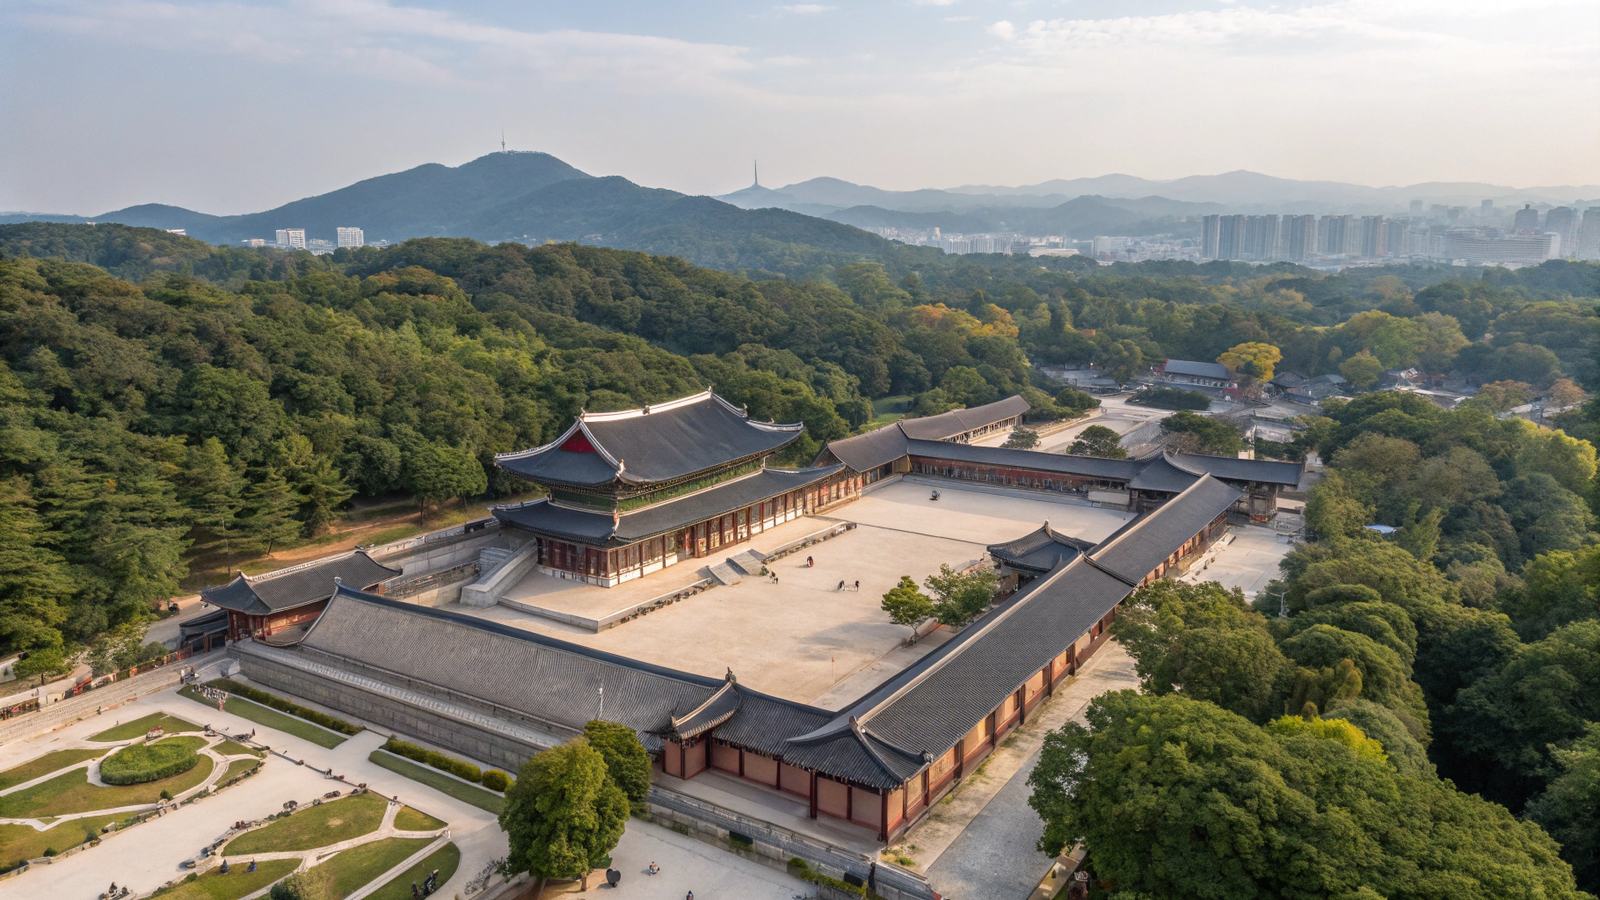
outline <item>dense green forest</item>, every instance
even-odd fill
[[[1209,360],[1246,341],[1280,348],[1279,370],[1311,375],[1346,369],[1353,358],[1541,390],[1568,378],[1592,390],[1600,265],[1555,262],[1519,271],[1397,267],[1329,275],[1287,265],[1153,263],[1099,267],[1085,261],[890,253],[870,261],[811,258],[786,269],[711,270],[668,257],[568,244],[534,247],[434,238],[325,256],[211,246],[163,232],[114,226],[0,226],[0,647],[55,659],[141,618],[177,589],[195,545],[226,539],[236,553],[260,553],[324,530],[353,497],[411,497],[424,504],[522,489],[491,466],[492,454],[549,441],[581,410],[615,410],[712,387],[763,419],[806,422],[807,436],[785,461],[807,463],[822,442],[873,424],[873,401],[894,397],[925,414],[1023,392],[1043,418],[1063,413],[1038,365],[1094,362],[1123,377],[1169,356]],[[1250,760],[1261,777],[1366,810],[1302,816],[1295,841],[1344,822],[1350,844],[1330,848],[1294,890],[1339,883],[1339,863],[1370,851],[1376,885],[1425,871],[1435,888],[1389,896],[1479,896],[1447,887],[1452,869],[1530,896],[1572,896],[1550,834],[1586,889],[1600,886],[1600,541],[1595,535],[1597,402],[1563,414],[1564,433],[1496,417],[1482,403],[1448,413],[1415,395],[1371,393],[1327,404],[1295,444],[1330,464],[1306,511],[1314,540],[1289,555],[1283,581],[1251,610],[1230,597],[1162,587],[1145,592],[1116,630],[1137,659],[1148,697],[1103,699],[1094,713],[1109,723],[1152,717]],[[1076,766],[1149,739],[1108,727],[1102,744],[1082,735],[1056,749]],[[1120,824],[1077,817],[1060,827],[1112,841]],[[1405,835],[1429,834],[1457,849],[1435,858]],[[1390,540],[1363,527],[1375,521],[1399,527]],[[1257,854],[1263,872],[1284,861]]]
[[[1595,533],[1596,450],[1586,441],[1472,408],[1447,412],[1417,395],[1383,392],[1331,403],[1304,438],[1330,463],[1327,478],[1312,491],[1305,515],[1314,539],[1286,557],[1283,580],[1257,599],[1255,610],[1216,586],[1158,584],[1137,594],[1113,632],[1136,658],[1146,697],[1108,695],[1096,701],[1096,733],[1072,729],[1056,740],[1046,772],[1110,772],[1133,746],[1180,737],[1199,748],[1193,769],[1122,773],[1114,787],[1057,798],[1056,834],[1091,835],[1107,848],[1101,874],[1159,896],[1194,893],[1179,865],[1155,877],[1138,860],[1200,819],[1227,818],[1223,808],[1258,805],[1264,784],[1285,812],[1238,825],[1242,844],[1270,831],[1277,836],[1245,854],[1240,866],[1279,871],[1258,883],[1275,885],[1261,897],[1294,890],[1333,891],[1353,875],[1344,865],[1287,871],[1297,844],[1357,868],[1356,884],[1389,885],[1383,896],[1574,896],[1547,834],[1514,822],[1496,803],[1549,832],[1583,890],[1600,891],[1600,541]],[[1140,837],[1152,819],[1124,816],[1131,804],[1176,811],[1180,798],[1243,768],[1218,756],[1254,759],[1252,775]],[[1342,816],[1358,825],[1371,849],[1342,856],[1324,834]],[[1388,539],[1365,527],[1383,520],[1402,526]],[[1226,880],[1240,877],[1214,867],[1195,870]],[[1151,731],[1134,735],[1123,724],[1148,722]]]

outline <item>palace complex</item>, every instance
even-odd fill
[[[750,689],[730,670],[720,677],[664,667],[485,618],[408,603],[364,589],[382,585],[384,568],[357,553],[296,597],[318,595],[313,601],[267,599],[273,581],[241,579],[206,596],[229,611],[233,653],[251,679],[498,766],[513,768],[535,751],[577,736],[590,719],[605,718],[633,727],[656,760],[658,785],[665,790],[713,771],[802,802],[811,815],[851,822],[887,843],[921,819],[1104,642],[1118,605],[1141,586],[1181,570],[1226,532],[1228,523],[1269,519],[1279,490],[1299,483],[1299,465],[1168,453],[1150,460],[1108,460],[982,447],[967,440],[1016,425],[1027,406],[1019,399],[888,427],[827,445],[810,469],[776,468],[766,462],[800,437],[802,426],[760,422],[708,392],[640,410],[584,415],[551,444],[498,458],[501,467],[549,489],[545,499],[494,510],[503,528],[533,543],[544,575],[609,587],[688,559],[709,559],[777,524],[852,500],[873,483],[908,474],[1060,494],[1137,513],[1104,539],[1093,543],[1043,528],[987,549],[1006,589],[988,612],[912,664],[836,708],[825,709]]]

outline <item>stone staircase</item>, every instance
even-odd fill
[[[725,586],[739,583],[742,579],[741,575],[727,562],[722,562],[702,569],[699,574],[720,584]]]
[[[480,572],[490,572],[512,556],[515,551],[497,547],[485,547],[479,552]]]
[[[760,575],[765,567],[765,556],[758,551],[752,549],[748,549],[727,559],[726,562],[737,571],[746,576],[753,576]]]

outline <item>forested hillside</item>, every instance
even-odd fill
[[[513,489],[489,462],[493,454],[552,439],[579,409],[618,409],[712,386],[762,418],[806,421],[808,436],[789,458],[804,463],[822,442],[868,424],[874,399],[897,396],[924,415],[1023,392],[1044,416],[1056,413],[1050,385],[1030,363],[1094,361],[1124,375],[1169,356],[1210,359],[1243,340],[1281,346],[1280,370],[1332,371],[1352,355],[1545,387],[1561,376],[1587,381],[1598,265],[1564,263],[1461,281],[1457,270],[1419,269],[1331,276],[1291,267],[1152,264],[1089,269],[1004,257],[937,257],[914,271],[875,263],[819,267],[813,278],[748,277],[645,254],[575,245],[491,247],[464,239],[426,239],[328,256],[219,247],[148,229],[37,224],[0,227],[0,375],[4,390],[0,474],[9,497],[3,545],[18,561],[0,570],[0,649],[23,647],[57,634],[82,642],[175,591],[188,545],[225,534],[239,554],[298,540],[327,525],[351,497],[409,495],[428,501]],[[1531,555],[1573,542],[1556,526],[1478,541],[1510,572]],[[1510,497],[1538,480],[1522,471],[1501,474]],[[1411,512],[1389,497],[1381,514],[1398,523]],[[1583,487],[1557,479],[1550,496],[1583,495]]]

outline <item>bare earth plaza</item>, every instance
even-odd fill
[[[413,897],[413,886],[467,899],[505,889],[491,868],[507,851],[495,820],[505,787],[476,772],[507,771],[601,719],[630,727],[654,760],[647,820],[634,819],[613,856],[622,896],[789,897],[814,893],[790,862],[892,898],[1027,897],[1053,863],[1032,849],[1040,827],[1023,787],[1044,733],[1075,717],[1098,692],[1136,685],[1131,662],[1106,632],[1124,598],[1157,578],[1216,580],[1255,596],[1290,548],[1277,514],[1279,494],[1300,487],[1299,464],[1169,453],[1125,461],[997,447],[1028,411],[1021,398],[900,423],[826,445],[811,466],[783,469],[768,462],[802,435],[803,425],[759,422],[710,391],[637,410],[581,415],[557,441],[497,459],[503,470],[544,489],[540,500],[496,508],[491,518],[206,589],[210,610],[181,624],[197,670],[178,687],[180,673],[108,710],[87,706],[73,722],[0,734],[0,857],[35,860],[0,882],[0,896],[97,897],[113,879],[137,897],[174,882],[164,895],[231,900],[260,895],[290,872],[323,872],[346,899]],[[891,623],[881,600],[905,575],[918,583],[941,570],[992,570],[1003,588],[984,612],[962,628]],[[158,753],[183,770],[139,786],[114,787],[99,774],[117,752]],[[441,754],[471,772],[442,769]]]

